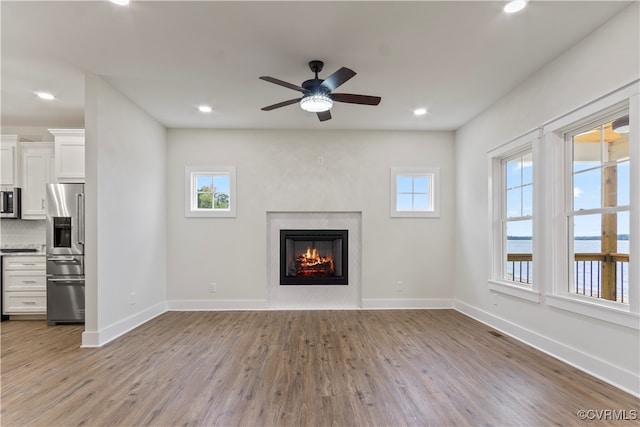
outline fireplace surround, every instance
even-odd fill
[[[361,241],[362,213],[345,211],[337,212],[325,212],[267,211],[267,280],[266,287],[267,307],[273,309],[354,309],[362,307],[361,286],[361,268],[362,262]],[[280,278],[280,230],[348,230],[348,285],[328,285],[324,284],[306,285],[281,285]]]
[[[348,230],[322,229],[281,229],[280,234],[280,285],[348,285]]]

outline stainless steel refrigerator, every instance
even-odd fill
[[[47,261],[46,265],[47,281],[47,319],[49,326],[64,323],[84,323],[85,317],[85,291],[84,246],[85,227],[84,214],[84,184],[47,184],[46,205],[47,209],[46,222],[46,251]]]

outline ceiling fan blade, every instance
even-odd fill
[[[332,94],[331,96],[334,101],[339,102],[356,104],[367,105],[372,105],[374,106],[379,104],[381,100],[381,97],[373,96],[361,95],[353,94],[339,93],[337,94]]]
[[[318,112],[317,115],[319,119],[321,122],[326,121],[331,119],[331,115],[329,110],[322,112]]]
[[[321,86],[331,91],[335,90],[338,87],[356,75],[354,71],[345,67],[342,67],[322,82]]]
[[[292,99],[275,104],[261,108],[261,110],[265,111],[269,111],[275,109],[293,104],[300,102],[301,98],[294,98],[296,99]]]
[[[295,90],[305,93],[309,92],[305,89],[299,86],[268,76],[261,76],[259,78],[265,81],[273,83],[282,86]]]

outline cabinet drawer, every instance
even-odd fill
[[[10,270],[46,270],[46,258],[44,255],[15,256],[6,256],[6,254],[3,258],[5,271]]]
[[[5,291],[46,291],[46,277],[44,272],[18,271],[6,271],[4,278],[5,282],[3,283]]]
[[[5,292],[4,297],[4,314],[42,314],[46,313],[46,292]]]

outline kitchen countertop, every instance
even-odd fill
[[[12,246],[7,245],[0,248],[0,256],[32,256],[47,255],[44,249],[44,245],[33,245],[10,245]],[[15,250],[16,249],[24,249],[33,250],[30,252],[4,252],[5,249]]]

